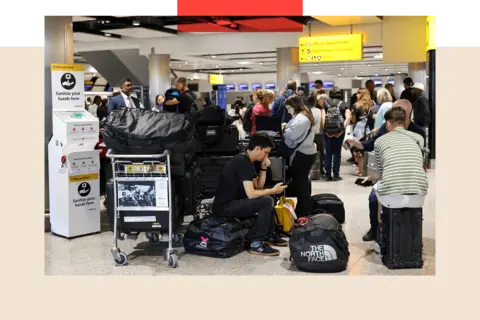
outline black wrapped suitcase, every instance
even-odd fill
[[[197,129],[198,134],[196,150],[196,154],[217,154],[234,155],[238,153],[239,135],[238,128],[234,125],[225,127],[220,125],[218,126],[199,126]]]
[[[322,210],[327,213],[332,215],[339,223],[343,224],[345,221],[345,210],[343,201],[339,197],[334,194],[324,193],[326,194],[321,194],[313,195],[312,198],[314,205],[313,210]]]
[[[211,198],[215,196],[216,189],[220,179],[223,169],[227,162],[231,160],[234,156],[208,156],[202,157],[198,156],[196,159],[196,167],[200,170],[199,177],[200,190],[202,194],[202,198]]]
[[[422,253],[423,247],[422,236],[423,214],[422,208],[409,208],[393,209],[382,207],[382,222],[379,226],[379,245],[383,264],[390,269],[423,268],[423,258]]]

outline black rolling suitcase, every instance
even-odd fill
[[[233,125],[229,126],[218,125],[216,126],[199,126],[197,129],[198,134],[196,150],[196,154],[231,154],[233,155],[238,153],[239,136],[239,132],[237,127]]]
[[[330,214],[341,224],[345,222],[345,210],[343,201],[337,196],[333,194],[329,194],[325,193],[326,194],[322,194],[312,195],[312,199],[314,203],[313,210],[320,210],[326,213]]]
[[[382,207],[382,222],[379,226],[379,231],[378,240],[383,263],[387,268],[392,269],[423,268],[423,261],[422,252],[423,248],[422,235],[423,213],[422,208],[407,208],[393,209]]]

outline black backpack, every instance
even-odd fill
[[[251,118],[252,118],[254,105],[252,105],[252,106],[248,108],[244,115],[243,120],[243,130],[248,133],[250,133],[252,129],[253,124]]]
[[[344,131],[344,121],[343,117],[341,113],[340,107],[344,101],[338,100],[339,101],[334,105],[335,100],[327,100],[328,107],[326,112],[325,121],[325,126],[324,130],[326,134],[332,135],[336,135]]]
[[[299,218],[296,225],[293,230],[289,242],[291,258],[298,269],[303,271],[324,273],[339,272],[346,270],[350,253],[348,247],[349,245],[344,233],[342,227],[332,215],[326,214],[319,214],[304,218]]]

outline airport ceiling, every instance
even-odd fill
[[[253,31],[261,32],[270,31],[281,31],[287,28],[308,28],[309,21],[315,21],[313,17],[306,16],[274,17],[259,16],[223,17],[188,16],[93,16],[73,17],[74,42],[118,41],[125,40],[169,37],[182,35],[187,30],[194,30],[193,34],[208,34],[224,32]],[[244,74],[276,72],[276,52],[274,47],[271,51],[254,52],[251,46],[244,51],[232,54],[217,53],[213,47],[211,53],[199,56],[186,54],[180,58],[172,57],[171,62],[171,68],[176,71],[203,73]],[[379,46],[364,47],[364,56],[362,61],[309,64],[301,64],[301,71],[320,75],[336,77],[372,77],[389,76],[408,73],[408,65],[399,63],[395,64],[383,64],[383,48]],[[76,63],[86,63],[79,54],[75,56]]]

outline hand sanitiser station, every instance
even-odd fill
[[[98,119],[85,110],[84,99],[84,65],[66,64],[52,64],[51,68],[52,94],[52,114],[53,135],[49,142],[48,149],[49,170],[50,214],[51,230],[53,234],[68,238],[76,237],[100,232],[100,222],[99,151],[94,149],[99,137],[99,124]]]

